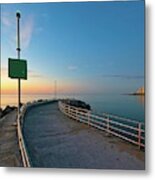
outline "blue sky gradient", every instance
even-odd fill
[[[40,82],[46,79],[48,85],[56,80],[57,82],[62,88],[68,84],[68,90],[66,87],[65,93],[71,93],[76,91],[80,93],[105,93],[109,92],[126,93],[135,91],[139,87],[144,86],[144,1],[134,1],[130,2],[91,2],[87,3],[83,2],[73,3],[51,3],[29,4],[5,4],[1,5],[1,33],[2,37],[1,42],[1,51],[2,49],[1,60],[2,68],[7,69],[7,61],[8,57],[16,57],[16,46],[15,42],[16,30],[16,19],[15,14],[18,9],[21,13],[21,49],[22,47],[21,57],[28,60],[29,76],[31,78],[40,78]]]

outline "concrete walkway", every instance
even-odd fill
[[[32,108],[27,113],[25,118],[24,129],[24,135],[29,154],[30,154],[32,165],[36,167],[42,167],[65,168],[77,168],[110,169],[144,169],[144,152],[138,150],[138,148],[117,138],[107,136],[105,133],[73,120],[67,117],[58,110],[58,103],[52,103],[50,104],[44,105]]]
[[[16,121],[17,111],[15,110],[8,114],[0,120],[0,166],[7,167],[18,167],[22,166],[22,162],[21,157],[19,150],[18,139],[17,134]]]

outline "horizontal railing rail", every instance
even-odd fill
[[[88,110],[87,111],[73,106],[68,105],[61,101],[59,101],[59,108],[61,112],[62,112],[69,117],[77,121],[82,122],[84,123],[104,131],[108,133],[118,137],[124,140],[139,146],[139,148],[145,148],[145,131],[144,127],[145,127],[144,123],[117,116],[104,113],[103,116],[97,115]]]
[[[27,107],[25,104],[24,106],[22,106],[20,113],[17,118],[17,130],[18,138],[19,146],[21,154],[22,162],[24,167],[31,167],[30,161],[29,159],[28,152],[27,152],[24,140],[22,132],[22,128],[23,120],[26,110],[26,106]]]

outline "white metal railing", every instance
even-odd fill
[[[24,168],[25,167],[31,167],[31,166],[28,154],[26,148],[22,132],[22,128],[23,120],[26,110],[26,106],[25,104],[22,108],[22,109],[21,111],[19,116],[18,114],[17,121],[17,130],[18,138],[19,146],[21,154],[21,156]]]
[[[83,109],[68,105],[61,101],[59,101],[59,108],[61,112],[62,112],[69,117],[77,121],[82,122],[86,124],[88,124],[88,126],[92,126],[99,129],[107,132],[108,133],[118,137],[129,142],[139,146],[139,148],[145,148],[145,134],[144,123],[135,121],[129,119],[104,113],[103,116],[96,115],[92,113],[88,110],[83,110]]]

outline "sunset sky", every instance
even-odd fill
[[[55,3],[33,4],[5,4],[1,5],[1,72],[2,94],[9,94],[17,92],[17,80],[8,79],[8,57],[16,58],[16,12],[18,9],[21,13],[21,58],[27,60],[28,64],[28,81],[22,80],[22,93],[54,93],[54,82],[57,81],[57,88],[59,93],[105,93],[109,92],[126,93],[135,91],[139,87],[144,86],[144,1],[137,1],[133,2],[102,2],[80,3]]]

